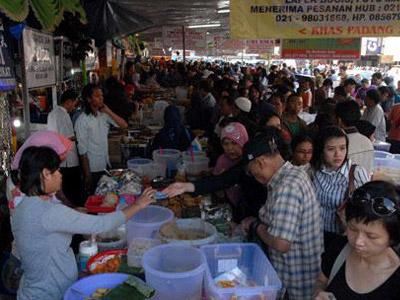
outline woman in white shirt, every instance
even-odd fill
[[[352,177],[353,182],[350,183],[356,188],[361,186],[366,182],[370,180],[367,171],[359,165],[354,165],[353,170],[353,177],[351,174],[352,164],[348,157],[348,136],[338,127],[327,127],[320,132],[316,140],[315,149],[315,154],[312,162],[315,172],[313,177],[313,181],[317,198],[321,206],[321,214],[324,231],[324,241],[325,249],[327,249],[333,240],[337,239],[341,235],[342,231],[340,220],[337,216],[337,212],[339,208],[347,198],[348,194],[351,193],[349,183]]]

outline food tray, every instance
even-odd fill
[[[113,250],[109,250],[101,252],[93,256],[88,260],[87,267],[87,271],[88,273],[92,273],[96,266],[96,265],[101,264],[105,264],[108,260],[112,259],[117,256],[127,255],[127,249],[117,249]]]
[[[101,195],[91,195],[93,196],[89,196],[87,200],[86,199],[85,207],[89,213],[107,213],[114,212],[116,209],[117,204],[118,206],[118,201],[115,206],[103,207],[102,204],[105,196]]]

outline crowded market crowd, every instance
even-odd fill
[[[162,60],[138,60],[125,63],[124,76],[96,79],[78,92],[67,90],[61,95],[60,104],[48,116],[48,130],[32,135],[19,150],[13,162],[13,176],[8,181],[12,226],[15,242],[15,255],[22,263],[23,274],[18,291],[18,299],[59,299],[77,276],[73,252],[70,246],[72,235],[97,233],[117,227],[153,201],[154,190],[148,188],[135,204],[120,211],[102,216],[87,215],[82,208],[87,197],[93,194],[99,180],[110,166],[107,140],[110,127],[125,129],[132,120],[141,120],[145,96],[159,89],[171,89],[184,92],[178,101],[186,107],[184,121],[173,103],[164,110],[164,126],[155,136],[151,148],[187,150],[200,135],[208,139],[207,150],[213,175],[191,182],[175,182],[163,190],[170,198],[185,193],[200,195],[223,191],[224,199],[232,209],[232,229],[240,226],[249,241],[257,242],[262,246],[283,284],[282,299],[318,299],[398,299],[400,294],[400,196],[397,185],[373,178],[374,144],[389,143],[391,153],[400,153],[400,82],[398,88],[380,72],[373,73],[371,81],[346,75],[346,67],[316,69],[313,76],[298,76],[294,69],[283,64],[268,67],[223,63],[190,62],[186,64]]]

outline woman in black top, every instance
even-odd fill
[[[182,151],[186,151],[190,145],[192,141],[192,137],[189,131],[183,126],[181,118],[180,113],[177,107],[173,105],[169,105],[164,112],[164,127],[158,132],[153,141],[152,150],[155,150],[160,148],[169,149],[176,149]]]
[[[354,192],[346,207],[346,217],[348,242],[332,243],[330,248],[322,255],[322,272],[319,276],[317,284],[316,300],[326,300],[330,299],[345,300],[375,300],[382,299],[389,300],[400,299],[400,259],[398,253],[398,249],[400,241],[400,198],[393,184],[381,181],[373,181],[365,184]]]

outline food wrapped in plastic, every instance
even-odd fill
[[[203,202],[200,207],[202,215],[202,218],[206,220],[210,220],[223,219],[229,222],[230,221],[232,220],[232,212],[231,208],[227,204],[216,206],[211,206],[203,205]]]
[[[122,185],[119,190],[119,194],[136,195],[142,194],[141,193],[142,189],[142,185],[141,184],[137,182],[131,181],[132,182],[128,182]]]
[[[105,195],[109,193],[114,193],[117,191],[118,187],[118,182],[112,178],[108,176],[104,175],[105,176],[102,176],[98,183],[95,193],[95,195]]]
[[[142,180],[139,174],[132,170],[124,170],[124,171],[120,178],[121,184],[124,185],[131,182],[135,183],[140,184]]]

